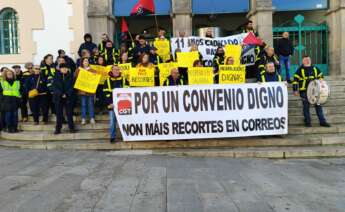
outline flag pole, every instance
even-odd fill
[[[155,23],[156,25],[157,35],[157,37],[159,33],[159,29],[157,17],[156,13],[154,13]]]

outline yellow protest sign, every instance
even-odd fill
[[[219,68],[219,84],[240,84],[245,83],[245,74],[246,74],[244,65],[220,65]]]
[[[188,69],[188,77],[189,85],[201,85],[210,84],[214,84],[213,72],[213,68],[211,67],[193,67]]]
[[[130,63],[126,63],[124,64],[120,64],[118,65],[122,74],[123,77],[129,81],[129,80],[130,76],[129,78],[131,67],[132,69],[132,64]]]
[[[162,86],[164,82],[170,74],[171,70],[174,68],[178,68],[178,64],[176,63],[162,63],[158,65],[159,71],[160,85]]]
[[[240,65],[242,50],[242,46],[240,45],[226,45],[225,48],[225,54],[226,58],[231,57],[235,58],[234,59],[234,65]]]
[[[152,87],[155,85],[154,76],[154,69],[144,68],[132,68],[130,71],[130,86],[133,87]]]
[[[94,70],[97,74],[101,75],[101,78],[99,84],[103,85],[105,81],[106,81],[109,76],[109,73],[111,69],[111,65],[110,68],[108,65],[107,67],[98,65],[90,65],[90,68]]]
[[[154,45],[157,49],[157,53],[161,58],[162,56],[163,62],[165,62],[170,59],[170,44],[169,40],[156,40],[155,42],[154,40]]]
[[[88,93],[92,93],[92,94],[96,93],[97,88],[99,83],[101,79],[101,75],[92,73],[84,69],[80,68],[76,82],[74,86],[74,88]]]
[[[178,66],[181,67],[186,67],[184,68],[192,67],[194,62],[194,61],[199,60],[199,52],[195,51],[191,52],[177,52],[177,56]]]

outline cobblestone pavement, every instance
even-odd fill
[[[0,212],[48,212],[52,211],[63,212],[85,212],[89,211],[124,212],[202,212],[206,211],[217,212],[245,211],[254,212],[286,211],[301,212],[306,211],[319,212],[345,212],[345,159],[281,160],[249,159],[205,158],[193,158],[141,155],[119,155],[115,152],[99,152],[45,151],[6,149],[0,149]]]

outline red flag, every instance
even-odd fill
[[[249,32],[249,33],[245,39],[244,37],[243,43],[249,45],[257,45],[261,46],[263,44],[262,40],[257,38],[253,32]]]
[[[154,0],[139,0],[138,2],[133,8],[130,15],[133,16],[143,16],[149,14],[155,14],[155,7]]]
[[[129,31],[127,23],[124,17],[122,17],[121,30],[122,33],[125,33]]]

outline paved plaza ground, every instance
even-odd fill
[[[252,212],[288,211],[299,212],[307,211],[316,212],[345,212],[345,159],[280,160],[254,159],[202,158],[171,157],[167,156],[137,155],[120,155],[116,152],[55,151],[0,149],[0,212],[47,212],[51,211],[64,212],[104,211],[109,212],[202,212],[206,211],[215,212],[247,211]]]

